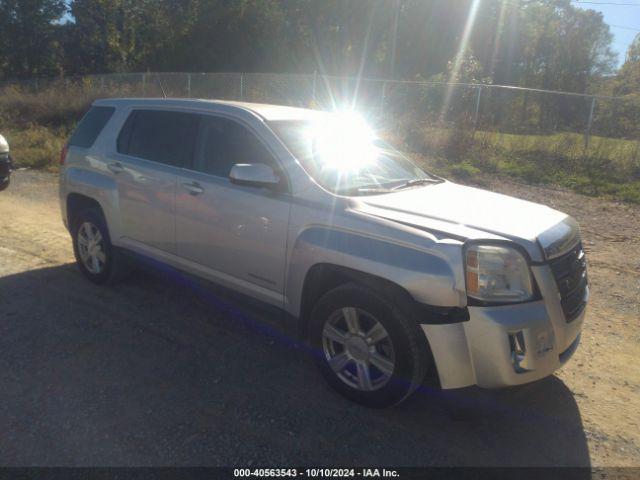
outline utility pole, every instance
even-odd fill
[[[595,95],[592,99],[587,125],[585,130],[584,139],[584,149],[586,153],[588,147],[593,120],[593,117],[596,104],[596,99]]]

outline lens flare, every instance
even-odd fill
[[[463,32],[449,77],[449,85],[446,91],[441,114],[443,119],[451,102],[451,98],[453,93],[453,85],[457,80],[465,53],[467,49],[471,33],[472,33],[476,18],[482,0],[473,0],[464,28]]]
[[[363,118],[352,112],[338,112],[329,116],[324,120],[309,128],[307,133],[313,146],[316,157],[320,160],[321,167],[341,171],[356,171],[375,162],[378,152],[374,142],[375,136],[373,131]]]

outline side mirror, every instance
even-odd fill
[[[267,165],[258,163],[256,164],[235,164],[232,168],[229,174],[229,178],[232,183],[240,185],[271,188],[280,184],[280,179],[275,173],[271,167]]]

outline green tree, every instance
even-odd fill
[[[197,7],[197,18],[190,24],[189,29],[181,38],[176,53],[182,64],[191,66],[191,70],[208,71],[282,71],[285,66],[282,61],[287,58],[285,27],[285,19],[280,0],[222,0],[206,1],[202,0]]]
[[[139,2],[132,0],[74,0],[71,4],[72,21],[66,25],[65,46],[66,64],[68,71],[79,74],[127,71],[134,63],[139,53],[140,46],[137,41],[138,28],[143,21],[143,11]]]
[[[613,95],[621,98],[613,100],[599,102],[599,120],[597,126],[601,132],[607,135],[639,140],[640,134],[640,34],[635,37],[627,52],[626,60],[616,76],[610,79],[603,89],[603,93]]]
[[[53,75],[61,73],[61,62],[62,50],[60,45],[58,32],[60,28],[58,23],[66,9],[65,0],[0,0],[0,75],[7,77],[25,78],[39,76]]]
[[[627,53],[625,62],[619,72],[615,81],[614,94],[617,95],[623,95],[636,94],[640,96],[640,34],[638,34],[630,46]]]

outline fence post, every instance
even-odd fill
[[[191,75],[189,72],[187,75],[187,97],[190,98],[191,96]]]
[[[475,134],[475,130],[476,131],[479,118],[479,114],[480,104],[481,99],[482,87],[478,86],[477,89],[477,93],[475,109],[474,117],[473,130]]]
[[[100,78],[101,80],[101,87],[100,85],[101,91],[104,91],[104,77],[102,74]]]
[[[385,106],[386,94],[387,81],[385,80],[383,83],[381,92],[380,107],[380,116],[384,115]]]
[[[240,100],[241,102],[244,98],[244,74],[240,74]]]
[[[146,97],[146,74],[144,73],[142,73],[142,93],[143,97]]]
[[[591,129],[593,120],[593,116],[596,103],[596,97],[593,97],[591,103],[587,126],[585,132],[584,143],[584,147],[585,151],[587,150],[589,142]]]
[[[316,95],[317,81],[317,70],[314,70],[312,86],[312,101],[313,105],[316,105],[317,101]]]

